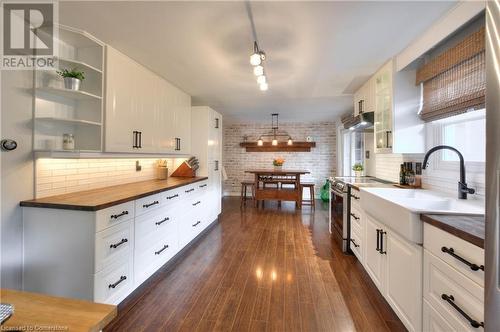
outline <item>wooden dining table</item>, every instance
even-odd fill
[[[245,173],[250,173],[254,175],[255,179],[255,206],[257,207],[260,201],[271,200],[280,201],[295,201],[298,208],[301,208],[302,196],[302,191],[300,186],[301,180],[300,181],[301,175],[308,174],[311,172],[304,170],[272,169],[259,169],[255,170],[246,170]]]

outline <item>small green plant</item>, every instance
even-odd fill
[[[352,170],[355,171],[363,171],[364,169],[363,164],[359,163],[357,163],[353,165]]]
[[[70,70],[66,69],[64,69],[60,71],[56,71],[58,75],[59,75],[64,78],[68,78],[67,77],[71,78],[75,78],[80,80],[84,80],[85,79],[83,71],[80,71],[75,68],[74,68]]]

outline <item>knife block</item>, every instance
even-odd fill
[[[171,176],[174,177],[196,177],[196,171],[193,170],[189,164],[185,161],[173,172]]]

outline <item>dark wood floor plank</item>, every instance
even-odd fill
[[[238,198],[226,198],[223,202],[223,212],[218,223],[190,248],[172,268],[154,277],[157,282],[150,284],[138,300],[119,310],[119,315],[105,331],[263,331],[405,331],[404,327],[354,256],[342,253],[337,243],[331,239],[328,229],[328,205],[318,204],[315,211],[305,207],[301,210],[296,210],[294,204],[283,202],[282,207],[272,202],[266,203],[265,208],[255,208],[250,204],[240,211]]]

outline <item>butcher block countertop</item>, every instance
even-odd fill
[[[447,232],[484,249],[485,227],[485,218],[481,216],[449,215],[423,214],[421,216],[421,220]]]
[[[182,177],[170,177],[166,180],[151,180],[131,183],[65,194],[37,199],[23,201],[19,204],[24,207],[54,208],[59,209],[90,211],[96,211],[126,202],[138,199],[143,197],[170,190],[207,179],[207,177],[196,177],[192,178]]]
[[[14,305],[14,313],[2,326],[2,331],[70,331],[74,332],[87,331],[100,331],[107,325],[108,325],[117,314],[117,306],[52,296],[42,294],[19,291],[7,289],[1,289],[0,294],[1,302]]]

